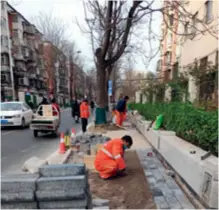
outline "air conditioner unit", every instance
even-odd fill
[[[19,82],[18,80],[19,85],[24,85],[28,86],[29,84],[29,80],[25,77],[23,78],[19,78]]]

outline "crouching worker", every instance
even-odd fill
[[[126,135],[119,139],[113,139],[104,144],[103,148],[100,149],[97,154],[94,163],[94,165],[99,174],[102,179],[108,179],[116,176],[122,173],[125,169],[126,168],[124,158],[124,152],[125,150],[130,148],[131,147],[133,142],[131,137],[127,135]]]

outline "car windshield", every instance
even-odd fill
[[[22,110],[22,105],[19,103],[1,103],[1,111],[15,111]]]

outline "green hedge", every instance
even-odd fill
[[[164,126],[166,130],[170,130],[175,131],[178,136],[203,149],[207,151],[212,151],[212,153],[218,156],[218,111],[208,112],[195,108],[191,104],[175,102],[176,103],[171,103],[139,104],[131,104],[131,109],[138,110],[140,114],[144,116],[146,120],[154,120],[158,114],[164,114]]]

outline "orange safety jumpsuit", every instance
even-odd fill
[[[121,139],[113,139],[104,144],[103,148],[100,149],[97,154],[94,163],[94,165],[96,169],[100,174],[100,177],[104,179],[106,179],[110,177],[116,176],[117,172],[125,169],[125,162],[123,158],[124,155],[123,142]]]
[[[87,103],[83,102],[82,102],[80,106],[80,118],[83,118],[88,119],[90,115],[89,106]]]

